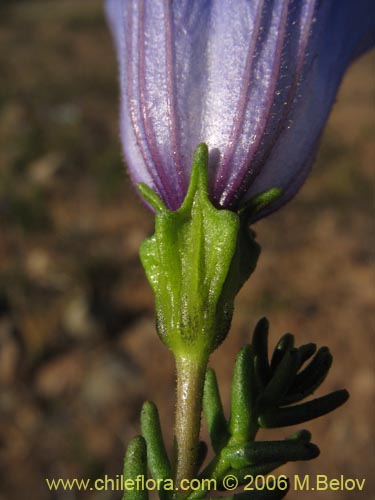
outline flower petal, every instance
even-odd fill
[[[310,170],[319,140],[345,69],[354,58],[373,44],[374,24],[374,9],[372,0],[156,0],[107,0],[106,7],[115,40],[120,66],[121,94],[121,135],[126,159],[134,182],[144,182],[157,192],[170,209],[176,209],[181,205],[187,190],[193,153],[198,143],[207,142],[210,153],[209,187],[211,199],[216,205],[235,210],[248,199],[258,193],[277,186],[283,189],[283,195],[259,215],[264,216],[287,201],[295,194]]]

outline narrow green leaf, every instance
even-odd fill
[[[280,339],[273,353],[271,361],[271,370],[274,372],[288,350],[294,347],[294,336],[290,333],[285,333]]]
[[[260,386],[263,388],[269,381],[271,377],[271,372],[268,357],[268,343],[269,323],[266,317],[260,319],[255,327],[252,339],[252,344],[254,355],[255,373]]]
[[[311,440],[311,432],[310,432],[307,430],[301,430],[296,432],[286,439],[298,441],[305,443],[309,443]]]
[[[239,486],[249,483],[249,476],[255,477],[260,475],[264,475],[268,474],[286,463],[285,461],[276,461],[272,462],[267,463],[248,466],[238,470],[232,469],[228,470],[225,475],[232,475],[236,477],[239,482]],[[219,485],[219,489],[223,489],[221,485]]]
[[[227,421],[226,420],[224,414],[215,373],[212,369],[208,369],[206,373],[203,400],[203,409],[209,432],[213,448],[216,453],[219,453],[222,448],[227,442],[229,438]]]
[[[316,351],[317,347],[315,343],[309,343],[303,345],[298,348],[300,356],[300,367],[312,356],[313,356]]]
[[[128,489],[124,490],[123,500],[148,500],[148,494],[147,490],[137,489],[136,486],[136,479],[138,475],[147,477],[146,443],[142,436],[137,436],[131,440],[128,446],[124,463],[124,475],[125,487],[128,483]]]
[[[338,390],[327,395],[302,404],[293,406],[280,408],[273,412],[263,414],[258,419],[259,425],[264,428],[273,428],[294,425],[314,419],[326,414],[334,410],[346,402],[349,397],[347,390]]]
[[[203,499],[206,497],[207,493],[207,489],[201,489],[203,490],[199,490],[189,493],[188,500],[198,500]],[[232,496],[228,497],[228,498],[232,498]]]
[[[322,347],[316,354],[313,359],[306,368],[297,375],[287,395],[283,399],[281,404],[284,405],[295,403],[300,401],[314,392],[322,383],[326,377],[332,364],[333,358],[327,347]]]
[[[323,372],[324,374],[322,381],[323,381],[329,370],[332,364],[333,358],[328,348],[326,347],[321,347],[316,354],[310,363],[306,367],[306,368],[299,373],[296,378],[293,387],[303,389],[315,384],[317,378],[321,378],[320,376]]]
[[[163,441],[158,411],[154,403],[148,401],[144,403],[141,414],[141,425],[142,433],[147,445],[147,462],[153,479],[167,479],[172,477],[170,464]]]
[[[280,441],[259,441],[248,443],[241,447],[228,447],[225,451],[225,455],[222,457],[225,463],[229,464],[231,469],[237,470],[252,465],[265,464],[271,462],[285,462],[303,460],[309,460],[319,455],[319,450],[315,444],[298,440],[287,440]]]
[[[254,426],[257,427],[253,414],[254,408],[254,373],[253,354],[251,346],[245,346],[239,353],[235,363],[232,383],[231,400],[231,415],[229,425],[229,431],[232,437],[230,442],[244,443],[253,438]]]
[[[288,391],[292,384],[297,372],[299,364],[299,355],[298,350],[294,348],[291,348],[285,352],[282,360],[278,363],[273,376],[261,395],[258,400],[258,407],[261,412],[268,408],[276,407]]]

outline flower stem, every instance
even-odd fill
[[[175,477],[176,485],[180,484],[181,480],[185,479],[189,480],[196,476],[197,470],[197,457],[199,444],[200,426],[204,381],[208,360],[207,356],[198,357],[195,355],[176,356],[177,388],[176,417],[175,426],[176,468]]]

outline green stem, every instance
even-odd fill
[[[176,356],[177,386],[176,419],[175,424],[176,464],[175,481],[178,486],[183,479],[190,480],[196,476],[197,470],[197,457],[199,444],[200,426],[202,407],[203,389],[208,360],[208,356],[197,357],[196,355]]]

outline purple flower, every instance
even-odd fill
[[[193,151],[200,142],[207,143],[209,150],[209,191],[211,200],[216,206],[235,210],[255,195],[275,187],[282,188],[282,195],[255,217],[265,216],[292,198],[305,180],[312,165],[318,142],[344,72],[352,60],[372,45],[374,38],[375,3],[371,0],[106,0],[107,13],[114,34],[120,68],[121,94],[121,138],[127,164],[134,183],[143,182],[155,190],[170,209],[175,210],[181,205],[188,187]]]

